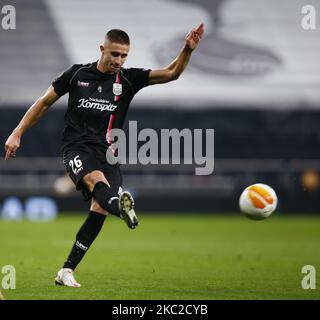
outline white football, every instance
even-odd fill
[[[239,204],[241,212],[251,219],[258,220],[262,220],[267,218],[276,210],[278,200],[275,192],[270,186],[261,183],[257,183],[249,186],[245,188],[241,195],[239,200]]]

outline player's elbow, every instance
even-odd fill
[[[170,76],[170,80],[168,81],[174,81],[179,79],[180,75],[180,73],[176,72],[171,72]]]
[[[55,92],[51,86],[44,95],[38,98],[37,103],[39,106],[40,107],[44,109],[48,109],[59,97]]]
[[[174,75],[171,79],[171,81],[174,81],[179,79],[180,75],[178,74]]]
[[[149,79],[149,84],[161,84],[170,82],[178,79],[180,74],[175,71],[175,70],[164,69],[162,70],[156,71],[153,73],[151,75]]]

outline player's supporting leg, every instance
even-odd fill
[[[89,214],[87,218],[81,227],[76,235],[76,240],[71,251],[67,260],[64,264],[63,268],[69,268],[74,270],[80,262],[87,251],[101,230],[105,220],[106,215],[101,213],[90,210]]]
[[[102,209],[93,197],[92,201],[89,214],[87,218],[79,230],[76,236],[76,240],[67,259],[62,268],[59,272],[55,280],[57,284],[73,287],[78,287],[80,286],[74,278],[73,273],[77,266],[83,258],[89,248],[101,230],[105,220],[107,213],[103,208]]]

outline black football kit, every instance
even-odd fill
[[[65,126],[63,134],[63,142],[62,147],[63,161],[68,173],[75,184],[78,190],[82,190],[85,199],[89,200],[91,195],[81,182],[83,177],[87,174],[95,170],[103,171],[112,189],[117,193],[122,184],[122,178],[119,166],[118,164],[111,166],[106,160],[106,150],[111,144],[109,133],[114,128],[122,128],[129,108],[130,103],[137,92],[148,85],[150,70],[135,68],[122,68],[117,72],[113,74],[102,73],[97,68],[97,62],[85,65],[75,64],[59,76],[52,84],[55,91],[59,96],[69,93],[68,106],[65,116]]]

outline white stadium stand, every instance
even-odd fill
[[[125,66],[130,67],[158,68],[167,65],[175,56],[183,44],[186,33],[201,22],[205,23],[206,31],[203,41],[193,57],[188,69],[177,82],[148,88],[139,93],[134,101],[135,105],[152,107],[156,103],[185,108],[190,107],[214,108],[218,106],[246,107],[293,108],[299,106],[319,108],[320,96],[320,28],[313,30],[304,30],[301,25],[302,7],[306,4],[304,0],[205,0],[198,1],[180,0],[110,0],[106,1],[96,0],[87,1],[83,0],[32,0],[32,5],[20,0],[13,1],[17,10],[17,29],[13,31],[0,31],[1,105],[15,105],[32,101],[40,95],[55,77],[73,63],[85,63],[97,60],[99,56],[99,46],[106,31],[112,28],[120,28],[126,30],[131,37],[132,42],[130,55]],[[308,4],[318,6],[319,0],[309,0]]]
[[[308,106],[319,106],[320,98],[320,61],[320,30],[305,31],[301,26],[302,15],[301,10],[306,2],[301,0],[235,0],[169,1],[165,0],[133,1],[122,0],[112,1],[90,0],[91,9],[88,13],[87,1],[69,0],[46,0],[71,60],[77,62],[88,62],[98,58],[98,47],[105,32],[111,28],[121,28],[128,31],[132,39],[131,55],[127,62],[127,66],[135,66],[148,68],[157,68],[167,65],[180,49],[185,35],[188,30],[202,22],[206,23],[206,34],[201,45],[194,55],[189,69],[177,83],[145,89],[137,98],[137,102],[144,102],[149,104],[155,100],[161,103],[173,103],[184,107],[198,105],[214,106],[224,104],[257,106],[267,104],[276,107],[293,107],[302,101]],[[307,3],[316,5],[317,1],[313,0]]]

